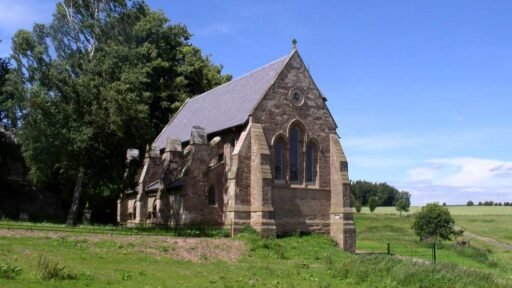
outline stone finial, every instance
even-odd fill
[[[294,37],[292,40],[292,50],[296,50],[297,48],[297,41]]]
[[[176,151],[182,151],[182,144],[180,139],[168,137],[166,143],[165,152]]]
[[[129,162],[133,160],[137,160],[139,159],[139,155],[140,153],[138,149],[127,149],[126,158],[126,162]]]
[[[206,130],[202,127],[198,126],[193,126],[192,129],[191,133],[190,144],[202,144],[207,145],[208,143]]]
[[[215,137],[211,140],[209,144],[210,144],[210,147],[214,147],[216,145],[221,141],[221,137],[217,136]]]

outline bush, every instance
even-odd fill
[[[65,266],[61,266],[58,261],[54,261],[50,260],[45,256],[40,256],[37,264],[37,268],[39,272],[40,276],[42,280],[61,280],[76,279],[77,277],[76,275],[67,270]]]
[[[354,204],[354,206],[356,210],[357,213],[360,213],[362,209],[362,206],[360,202],[358,201],[357,200]]]
[[[467,202],[466,206],[474,206],[474,202],[470,200],[470,201]]]
[[[14,264],[7,262],[3,262],[1,263],[0,264],[0,278],[9,279],[14,279],[20,274],[22,270],[21,267],[18,266]]]
[[[420,241],[429,241],[436,244],[438,240],[449,240],[452,235],[455,236],[462,233],[457,232],[454,228],[455,221],[453,219],[448,209],[439,205],[438,203],[430,203],[423,207],[419,212],[415,214],[412,228],[418,237],[419,235]]]
[[[373,213],[377,207],[378,203],[378,199],[375,197],[371,197],[369,200],[368,206],[370,211],[371,212]]]
[[[402,212],[407,212],[409,211],[410,203],[405,200],[406,199],[400,199],[396,204],[395,209],[400,212],[400,217],[402,214]]]

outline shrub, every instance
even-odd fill
[[[357,213],[360,213],[362,209],[362,206],[360,202],[358,201],[357,200],[354,204],[354,206],[356,210]]]
[[[18,266],[14,264],[7,262],[4,262],[0,263],[0,278],[9,279],[14,279],[20,274],[22,269]]]
[[[420,241],[431,240],[435,242],[438,240],[449,240],[452,235],[457,235],[457,232],[454,228],[454,221],[448,209],[436,203],[430,203],[423,207],[419,212],[415,214],[412,228],[418,237],[419,235]]]
[[[371,197],[369,200],[368,206],[370,211],[373,213],[377,207],[378,203],[378,199],[375,197]]]
[[[67,270],[65,266],[61,266],[58,261],[53,261],[49,259],[45,256],[40,256],[37,265],[37,269],[39,273],[42,280],[61,280],[76,279],[77,277],[76,275]]]
[[[471,201],[468,201],[466,205],[469,206],[474,206],[474,202],[470,200]]]
[[[396,210],[400,212],[400,218],[402,214],[402,212],[407,212],[409,211],[410,203],[404,199],[400,199],[402,200],[397,201],[395,208]]]

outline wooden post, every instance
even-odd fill
[[[436,250],[437,246],[436,248],[437,243],[435,241],[434,245],[433,254],[433,262],[436,263],[437,259]]]

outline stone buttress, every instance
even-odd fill
[[[350,201],[351,201],[350,184],[348,174],[348,163],[337,135],[330,135],[330,144],[331,198],[330,221],[331,225],[330,234],[337,242],[340,247],[346,251],[355,253],[356,245],[355,226],[353,220],[353,214]]]

